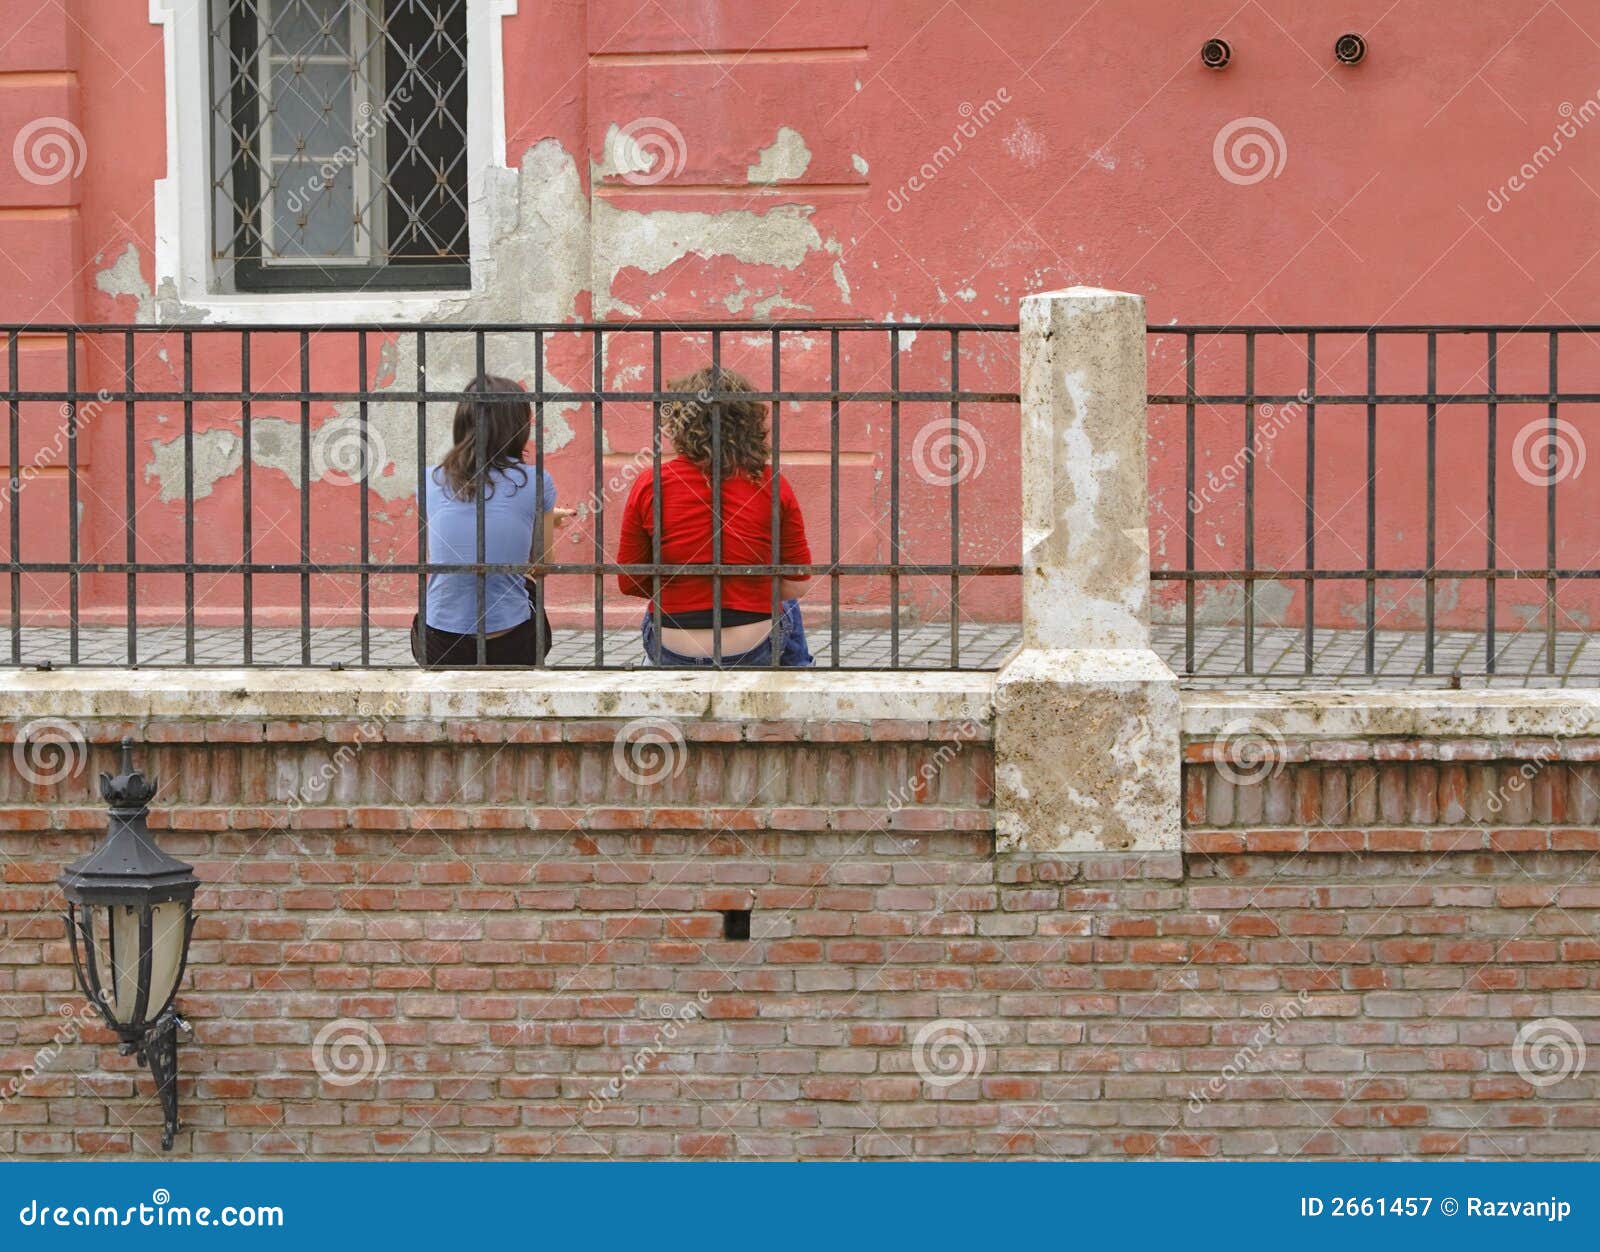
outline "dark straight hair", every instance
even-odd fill
[[[494,494],[493,470],[520,473],[524,484],[528,476],[522,458],[530,435],[531,407],[519,382],[499,376],[481,375],[468,384],[453,416],[453,446],[440,463],[444,485],[453,497],[470,502],[476,498],[481,479],[486,500]],[[484,443],[481,453],[478,444],[480,426]],[[520,393],[516,395],[495,395],[491,393]]]

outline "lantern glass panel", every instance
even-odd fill
[[[110,906],[109,963],[103,967],[110,972],[109,990],[112,1016],[121,1024],[133,1025],[138,1006],[141,943],[140,938],[141,907],[132,905]],[[151,906],[151,967],[149,993],[145,1003],[144,1021],[152,1020],[164,1006],[175,989],[182,962],[187,909],[182,901],[170,901]]]

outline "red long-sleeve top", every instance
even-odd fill
[[[693,463],[677,456],[661,465],[662,564],[712,564],[712,492],[708,474]],[[772,564],[772,473],[769,466],[760,479],[738,473],[723,480],[721,506],[723,564],[735,565]],[[624,510],[618,554],[618,564],[647,564],[653,561],[654,486],[651,474],[637,478]],[[779,564],[808,565],[812,560],[799,503],[788,481],[778,474],[779,510]],[[661,578],[661,611],[665,616],[712,609],[712,576],[684,575]],[[722,578],[722,607],[766,615],[771,607],[772,576]],[[621,574],[618,583],[623,594],[649,599],[653,590],[651,577]]]

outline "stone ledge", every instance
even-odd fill
[[[14,671],[0,674],[0,721],[15,723],[44,716],[89,722],[254,723],[331,723],[378,720],[395,725],[435,722],[586,722],[662,718],[685,722],[830,724],[919,723],[946,729],[929,737],[957,737],[952,728],[966,726],[965,738],[988,738],[996,676],[985,672],[767,672],[430,671],[410,670],[190,669],[179,671]]]
[[[1600,738],[1600,690],[1562,689],[1520,689],[1499,691],[1418,691],[1256,692],[1227,693],[1192,691],[1183,694],[1182,732],[1186,740],[1208,740],[1226,736],[1229,724],[1255,723],[1258,732],[1274,732],[1284,740],[1354,740],[1395,737],[1436,740],[1558,738]]]

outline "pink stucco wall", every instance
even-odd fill
[[[580,295],[572,312],[688,319],[740,317],[777,295],[776,317],[1010,321],[1027,292],[1087,283],[1144,293],[1151,323],[1593,322],[1600,285],[1600,126],[1585,127],[1600,80],[1583,12],[1479,0],[1441,7],[1376,0],[1277,0],[1269,5],[1157,0],[993,0],[965,5],[916,0],[824,0],[801,6],[721,0],[638,5],[629,0],[524,0],[504,26],[508,163],[550,139],[576,162],[586,195],[624,213],[768,213],[799,205],[821,244],[797,259],[688,254],[655,272],[624,265]],[[38,116],[67,117],[85,137],[82,174],[40,186],[0,158],[0,320],[133,321],[139,301],[100,277],[133,247],[144,282],[154,282],[152,185],[166,170],[162,39],[143,2],[60,0],[22,18],[0,43],[0,150]],[[1483,563],[1483,411],[1455,407],[1441,417],[1438,553],[1445,565]],[[1358,409],[1319,413],[1319,564],[1355,564],[1361,545],[1365,435]],[[1386,414],[1380,460],[1381,564],[1419,564],[1424,520],[1420,409]],[[1287,417],[1260,454],[1259,563],[1300,564],[1304,426]],[[119,405],[81,438],[83,555],[121,559],[125,425]],[[972,560],[1015,555],[1015,418],[999,410],[972,415],[988,446],[984,475],[970,485]],[[26,559],[65,556],[65,454],[53,405],[23,416],[21,460],[48,465],[20,498]],[[857,559],[883,559],[884,445],[881,416],[867,413],[851,432],[841,522]],[[672,175],[649,186],[590,176],[611,127],[649,117],[669,120],[684,139]],[[135,455],[142,557],[182,559],[183,504],[160,499],[145,449],[175,434],[173,405],[136,414]],[[1182,413],[1152,412],[1152,553],[1158,565],[1182,559]],[[1220,172],[1212,144],[1238,118],[1265,118],[1281,137],[1277,175],[1253,182]],[[1543,492],[1500,472],[1502,563],[1543,562]],[[257,472],[258,537],[292,559],[299,505],[287,477]],[[1230,489],[1198,516],[1202,565],[1238,565],[1242,493]],[[1600,542],[1581,476],[1563,484],[1559,564],[1587,564]],[[236,555],[240,489],[226,480],[202,503],[201,560]],[[787,126],[811,154],[803,173],[774,188],[751,187],[748,172]],[[1520,335],[1503,345],[1502,385],[1543,388],[1544,340]],[[65,341],[41,335],[22,341],[23,385],[51,386],[65,375]],[[784,444],[814,494],[826,473],[804,461],[826,447],[818,414],[797,411]],[[342,544],[361,505],[351,488],[316,488],[316,532]],[[1233,457],[1240,425],[1237,413],[1201,415],[1201,478]],[[1596,343],[1579,335],[1562,340],[1562,390],[1599,390]],[[1292,392],[1304,384],[1304,356],[1282,344],[1261,350],[1257,384]],[[1441,349],[1440,385],[1481,391],[1481,340]],[[581,496],[593,481],[591,441],[582,424],[549,467]],[[1318,352],[1336,386],[1363,384],[1359,341],[1329,339]],[[87,388],[119,384],[120,344],[85,349],[78,376]],[[1235,390],[1240,362],[1219,344],[1202,361],[1201,384]],[[377,510],[388,551],[404,555],[410,505],[392,499]],[[1383,363],[1384,390],[1420,389],[1420,348]],[[1170,337],[1152,345],[1152,388],[1181,379],[1181,344]],[[976,354],[968,386],[1015,375],[1004,343]],[[909,530],[938,549],[939,498],[907,504]],[[140,611],[156,615],[182,602],[179,581],[147,579]],[[291,356],[264,347],[255,384],[284,386],[295,374]],[[906,379],[948,367],[931,335],[907,351]],[[1360,67],[1338,66],[1331,49],[1343,31],[1362,31],[1371,50]],[[89,578],[84,603],[118,617],[122,580]],[[641,418],[618,413],[607,444],[622,459],[640,443]],[[257,588],[263,621],[298,604],[296,583]],[[1212,35],[1230,40],[1234,61],[1221,73],[1201,68],[1198,49]],[[1469,588],[1441,603],[1444,622],[1471,620],[1482,597]],[[1360,588],[1321,596],[1318,615],[1348,622]],[[1500,455],[1541,410],[1502,411]],[[227,619],[238,587],[219,582],[206,593],[207,610]],[[60,581],[41,580],[28,607],[63,606]],[[969,600],[974,611],[1008,613],[1008,591]],[[1383,604],[1415,605],[1415,587],[1384,587]],[[346,344],[318,366],[331,378],[349,369]],[[238,421],[217,405],[197,413],[198,428]],[[156,358],[140,386],[178,379]],[[1582,432],[1591,414],[1576,404],[1562,414]],[[820,350],[795,344],[802,375]],[[409,587],[399,579],[381,598],[401,603]],[[936,157],[966,127],[955,160]],[[863,605],[882,593],[866,585],[851,593]]]

